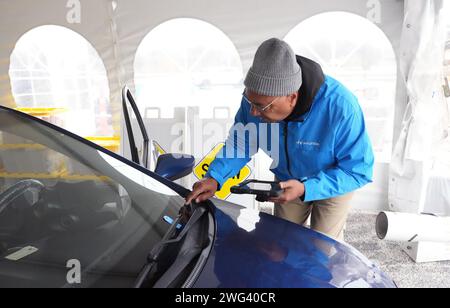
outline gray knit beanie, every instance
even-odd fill
[[[248,72],[243,84],[247,89],[260,95],[273,96],[283,96],[291,94],[299,90],[302,83],[302,72],[300,67],[296,60],[295,54],[289,45],[285,42],[276,38],[272,38],[262,43],[256,52],[252,66]]]

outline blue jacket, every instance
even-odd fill
[[[302,69],[303,82],[295,110],[287,119],[279,123],[260,125],[262,121],[250,114],[250,105],[243,100],[235,118],[235,124],[248,125],[245,127],[256,127],[258,138],[252,138],[247,135],[231,132],[225,146],[210,166],[206,176],[214,178],[222,186],[226,180],[236,175],[250,160],[260,147],[275,160],[271,170],[279,180],[297,179],[303,182],[305,186],[304,202],[326,199],[351,192],[372,181],[374,158],[370,141],[366,129],[363,114],[356,97],[338,81],[323,74],[319,64],[302,57],[296,57]]]

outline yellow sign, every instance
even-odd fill
[[[220,191],[215,192],[216,197],[223,200],[227,199],[231,194],[231,187],[239,184],[246,180],[250,176],[251,172],[250,167],[246,165],[239,171],[237,175],[230,179],[225,182]],[[223,147],[225,143],[221,143],[216,146],[201,160],[199,164],[195,166],[193,173],[199,179],[203,179],[206,174],[211,163],[212,163],[216,156]]]
[[[25,113],[35,117],[48,117],[50,116],[68,111],[67,108],[40,108],[34,107],[30,108],[26,107],[18,107],[14,109],[16,110]]]
[[[157,159],[159,156],[167,153],[160,145],[157,141],[153,140],[152,142],[154,150],[153,154],[155,159]]]
[[[118,136],[112,136],[108,137],[102,136],[89,136],[91,137],[86,137],[84,138],[99,145],[113,152],[117,152],[119,151],[120,143],[120,137]]]

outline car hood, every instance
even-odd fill
[[[215,287],[233,288],[240,287],[250,288],[311,287],[331,288],[338,287],[395,287],[394,282],[382,272],[370,261],[355,249],[344,243],[338,242],[322,234],[276,217],[249,209],[224,201],[213,199],[215,207],[216,235],[213,248],[202,272],[193,286],[198,288]]]

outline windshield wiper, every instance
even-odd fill
[[[208,207],[196,205],[194,209],[187,207],[191,207],[191,205],[185,205],[180,211],[180,213],[171,225],[161,241],[154,246],[147,257],[147,263],[141,271],[135,283],[135,288],[140,288],[154,276],[159,272],[156,267],[161,260],[161,257],[166,248],[180,244],[185,239],[186,235],[200,223],[203,216],[208,213]],[[203,243],[200,245],[193,245],[188,253],[185,253],[181,256],[183,259],[175,270],[177,273],[182,271],[203,249],[207,243]],[[177,231],[177,225],[182,224],[189,212],[191,214],[189,219],[182,230],[174,239],[170,239]],[[166,271],[169,271],[173,265],[177,262],[178,257],[169,267]],[[160,273],[162,277],[166,273]]]

